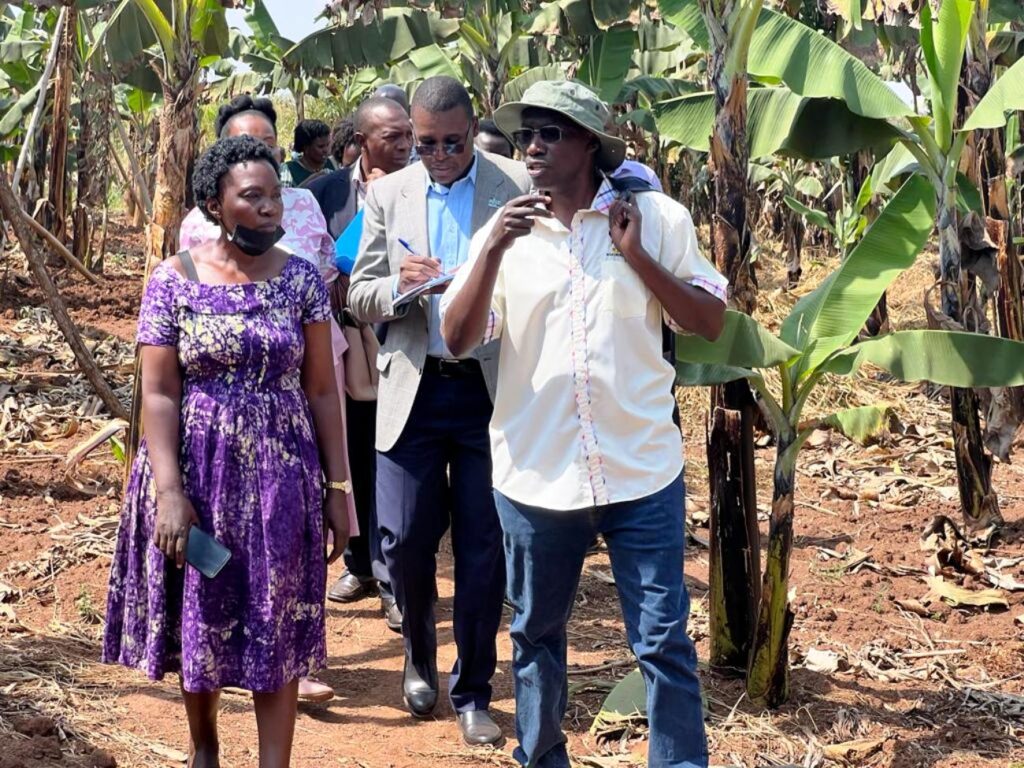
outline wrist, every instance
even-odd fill
[[[178,496],[184,496],[184,491],[182,486],[179,483],[178,485],[162,488],[158,488],[156,494],[158,498]]]
[[[343,481],[324,481],[324,487],[328,492],[335,491],[347,494],[351,493],[351,480],[345,480]]]

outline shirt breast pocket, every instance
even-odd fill
[[[604,311],[611,311],[616,317],[625,318],[645,317],[650,297],[648,290],[634,270],[622,258],[606,258],[602,263],[601,267],[603,306]]]

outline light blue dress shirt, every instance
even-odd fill
[[[438,184],[428,178],[427,199],[427,217],[431,256],[441,262],[441,270],[447,273],[464,264],[468,258],[472,231],[473,208],[477,170],[477,158],[475,157],[468,173],[449,187]],[[439,307],[442,294],[430,295],[430,310],[428,320],[429,339],[427,355],[436,357],[451,358],[451,354],[444,343],[441,331]]]

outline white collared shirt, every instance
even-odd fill
[[[681,434],[672,422],[674,370],[662,356],[661,306],[611,242],[607,212],[616,194],[605,180],[591,208],[577,213],[569,230],[554,218],[538,218],[531,234],[516,240],[504,255],[493,294],[487,333],[482,343],[501,337],[497,391],[491,428],[494,488],[516,502],[554,510],[573,510],[638,499],[662,490],[681,473],[683,465]],[[643,217],[642,240],[648,254],[676,276],[726,301],[727,282],[699,252],[694,225],[687,209],[661,193],[649,192],[635,196]],[[464,265],[443,298],[442,312],[465,283],[471,268]],[[473,237],[469,262],[475,262],[498,216]]]

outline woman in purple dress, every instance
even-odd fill
[[[281,188],[272,151],[256,138],[242,136],[219,140],[195,164],[194,189],[204,213],[221,226],[221,237],[162,263],[151,276],[143,298],[137,339],[142,348],[142,411],[147,433],[131,471],[111,572],[103,660],[140,669],[154,680],[169,672],[179,673],[190,733],[190,767],[218,766],[217,710],[220,690],[227,686],[252,690],[258,727],[260,768],[288,766],[294,730],[298,679],[326,664],[324,612],[326,566],[344,551],[348,534],[340,408],[332,365],[328,294],[315,266],[274,246],[281,234]],[[231,560],[211,579],[184,563],[188,530],[194,524],[231,550]],[[324,557],[328,529],[333,539],[330,557]]]

